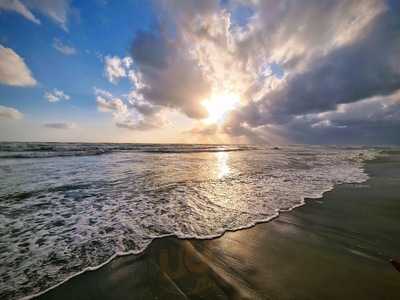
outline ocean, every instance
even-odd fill
[[[318,198],[338,184],[365,182],[369,176],[363,171],[364,162],[380,155],[381,149],[364,147],[314,146],[289,145],[280,147],[241,145],[122,144],[39,143],[0,143],[0,260],[2,264],[0,274],[0,299],[17,299],[34,295],[52,287],[83,271],[97,268],[116,256],[142,252],[154,239],[166,236],[185,238],[207,239],[219,236],[225,232],[250,227],[257,223],[269,221],[283,211],[288,211],[304,204],[305,198]]]

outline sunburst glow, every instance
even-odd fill
[[[202,104],[207,110],[208,116],[204,121],[209,124],[221,123],[229,112],[238,106],[240,102],[240,98],[238,95],[231,93],[224,94],[218,94],[202,102]]]

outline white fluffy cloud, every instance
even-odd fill
[[[73,55],[77,52],[75,48],[69,45],[64,44],[62,41],[56,38],[53,41],[53,46],[56,50],[65,55]]]
[[[0,105],[0,119],[6,119],[10,120],[21,119],[23,118],[23,114],[16,109],[14,108]]]
[[[33,77],[29,69],[25,63],[23,58],[21,57],[15,52],[11,48],[7,48],[1,45],[0,46],[0,83],[13,86],[32,86],[36,85],[36,81]]]
[[[166,122],[161,114],[160,110],[146,103],[141,103],[138,99],[134,98],[134,91],[130,94],[119,97],[114,96],[110,92],[96,88],[95,87],[96,102],[99,111],[104,112],[112,113],[113,118],[117,127],[132,130],[148,130],[158,128],[164,126]]]
[[[130,57],[127,57],[121,58],[117,56],[106,56],[105,59],[105,75],[108,80],[112,83],[114,83],[114,84],[118,82],[120,78],[122,78],[130,76],[134,76],[130,69],[131,66],[133,61]]]
[[[57,102],[63,100],[69,100],[70,98],[70,96],[66,94],[61,90],[55,89],[52,90],[54,91],[49,91],[45,92],[45,98],[50,102]]]
[[[113,117],[118,120],[122,120],[126,118],[129,114],[127,105],[119,98],[112,95],[110,92],[103,90],[95,88],[96,101],[97,105],[99,111],[104,112],[109,112],[113,113]]]

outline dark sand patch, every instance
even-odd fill
[[[244,230],[229,232],[219,238],[211,240],[180,240],[172,237],[156,240],[142,255],[119,257],[97,271],[83,273],[36,299],[227,299],[400,299],[400,275],[389,262],[390,258],[400,256],[400,154],[393,155],[367,163],[367,172],[372,176],[368,182],[361,184],[348,184],[339,186],[319,200],[309,200],[308,204],[291,212],[283,213],[278,219]]]

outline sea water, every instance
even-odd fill
[[[142,252],[155,238],[172,235],[182,238],[195,238],[202,239],[216,237],[228,230],[235,230],[252,226],[258,222],[265,222],[277,216],[280,211],[287,211],[304,204],[304,198],[320,198],[323,193],[342,183],[359,183],[369,179],[363,170],[363,163],[379,154],[377,150],[358,147],[284,146],[280,147],[237,145],[180,145],[116,144],[40,143],[0,143],[0,299],[15,299],[36,294],[54,286],[80,272],[98,267],[117,255]]]

